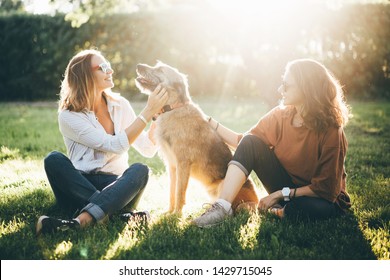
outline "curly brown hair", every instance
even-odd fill
[[[302,92],[305,100],[300,113],[304,121],[306,126],[318,132],[322,131],[332,126],[337,127],[342,127],[347,124],[350,114],[350,108],[345,102],[343,89],[340,83],[330,71],[323,65],[315,60],[307,59],[298,59],[288,63],[286,67],[286,72],[289,71],[295,80],[298,87]]]

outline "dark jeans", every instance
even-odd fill
[[[284,187],[297,188],[302,187],[293,183],[291,178],[276,156],[273,150],[260,139],[258,137],[251,135],[244,136],[239,144],[232,160],[229,164],[233,164],[237,166],[248,176],[253,170],[256,173],[266,190],[269,194],[282,189]],[[338,205],[321,198],[301,196],[293,199],[289,202],[280,204],[285,205],[285,215],[288,217],[306,217],[314,219],[318,219],[331,217],[340,213]]]
[[[139,163],[133,164],[120,176],[109,174],[87,174],[77,170],[67,156],[61,153],[54,151],[47,156],[44,161],[44,167],[49,181],[57,201],[60,206],[68,210],[72,210],[81,209],[81,212],[87,211],[97,222],[101,221],[107,216],[125,207],[133,210],[137,205],[148,181],[149,171],[147,166]]]

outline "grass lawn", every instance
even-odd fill
[[[349,214],[336,219],[309,223],[277,219],[268,214],[263,215],[243,213],[212,229],[199,229],[190,225],[191,218],[202,212],[202,204],[209,201],[207,195],[195,182],[191,182],[187,195],[187,203],[182,217],[163,215],[168,207],[168,178],[161,160],[157,157],[146,159],[137,154],[133,149],[129,151],[131,162],[144,162],[150,166],[152,174],[139,208],[150,210],[153,220],[148,226],[132,223],[126,223],[114,217],[108,223],[94,226],[81,231],[60,233],[36,238],[35,233],[35,222],[40,215],[46,214],[57,217],[68,217],[73,213],[63,213],[56,205],[43,168],[43,159],[47,153],[53,150],[65,152],[65,147],[58,129],[55,104],[0,104],[0,258],[29,260],[46,259],[93,259],[162,259],[166,260],[233,259],[244,259],[353,260],[390,259],[390,167],[390,102],[364,103],[357,102],[351,104],[354,116],[346,128],[349,147],[346,164],[348,176],[347,186],[353,200],[353,206]],[[229,103],[210,102],[198,102],[204,111],[234,130],[241,132],[248,130],[269,108],[256,102],[243,103],[236,100]],[[144,104],[134,104],[135,111],[139,111]],[[260,183],[256,180],[261,195],[265,195]]]

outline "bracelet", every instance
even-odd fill
[[[138,114],[138,118],[142,120],[145,124],[146,126],[148,124],[147,120],[145,118],[141,113],[139,116]]]
[[[217,122],[217,124],[215,128],[214,129],[216,132],[219,126],[219,122]],[[212,118],[210,115],[208,118],[208,122],[210,123],[212,119]]]
[[[297,188],[294,189],[293,198],[295,198],[296,194]]]

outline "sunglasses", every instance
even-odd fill
[[[100,70],[106,74],[111,70],[112,70],[111,65],[109,62],[104,62],[98,65],[99,66],[94,67],[94,69],[99,70]]]

